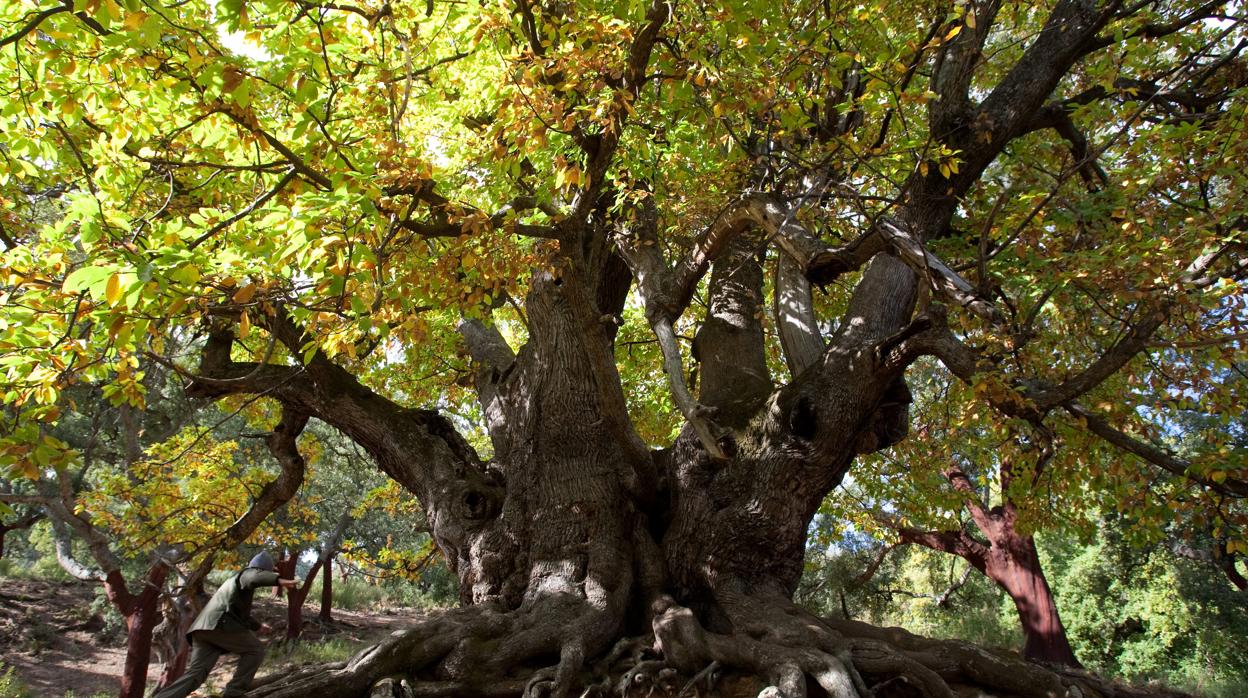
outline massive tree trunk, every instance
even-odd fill
[[[786,386],[774,388],[765,370],[759,314],[763,278],[757,238],[740,235],[712,265],[708,317],[695,341],[701,376],[700,405],[723,457],[714,457],[691,426],[666,450],[647,449],[631,427],[612,353],[612,339],[628,282],[565,258],[562,267],[535,280],[526,303],[530,340],[515,354],[489,325],[468,321],[462,329],[479,367],[477,382],[494,449],[494,458],[484,463],[440,414],[398,407],[375,394],[320,354],[299,370],[229,361],[230,334],[223,326],[210,339],[194,391],[205,396],[261,388],[298,411],[316,415],[355,438],[422,502],[435,539],[458,578],[464,607],[423,621],[341,666],[262,682],[254,696],[359,696],[384,677],[402,677],[425,695],[579,695],[586,687],[608,692],[620,679],[657,686],[719,666],[774,686],[785,696],[805,696],[808,679],[830,696],[866,696],[871,685],[901,681],[928,695],[947,695],[959,680],[1027,694],[1010,670],[979,675],[969,654],[953,669],[932,653],[902,650],[868,637],[850,636],[794,605],[790,599],[801,572],[806,529],[824,495],[841,480],[856,454],[882,448],[903,435],[908,401],[897,356],[911,327],[916,284],[912,269],[888,253],[874,257],[828,349]],[[288,318],[270,317],[266,328],[297,346],[303,340]],[[1067,680],[1050,673],[1045,692]]]

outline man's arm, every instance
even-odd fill
[[[240,575],[239,584],[242,589],[249,590],[267,586],[280,586],[285,589],[292,589],[298,586],[300,580],[294,579],[286,579],[279,577],[279,573],[252,568],[248,568]],[[250,616],[250,606],[248,606],[245,621],[247,625],[252,631],[267,632],[266,625],[257,621]]]
[[[285,589],[292,589],[298,586],[299,580],[294,578],[289,579],[280,578],[277,572],[272,572],[250,568],[244,572],[240,581],[240,585],[245,589],[253,589],[265,586],[280,586]]]

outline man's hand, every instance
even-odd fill
[[[258,633],[261,635],[265,635],[269,634],[273,631],[273,627],[266,623],[261,623]]]
[[[278,583],[281,588],[290,590],[298,587],[301,581],[301,580],[297,579],[279,579]]]

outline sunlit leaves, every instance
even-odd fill
[[[240,451],[238,442],[218,440],[205,429],[190,428],[147,450],[142,460],[126,469],[101,474],[92,490],[82,496],[80,506],[100,526],[109,531],[126,555],[141,555],[158,545],[177,545],[193,559],[213,550],[213,542],[251,507],[253,495],[274,476],[267,468],[251,463],[246,451]],[[286,506],[284,517],[270,521],[255,533],[256,543],[292,545],[306,543],[315,533],[311,528],[315,515],[298,500]]]

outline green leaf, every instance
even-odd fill
[[[62,285],[62,291],[68,293],[76,293],[90,288],[108,279],[112,269],[99,266],[83,266],[67,275]]]

